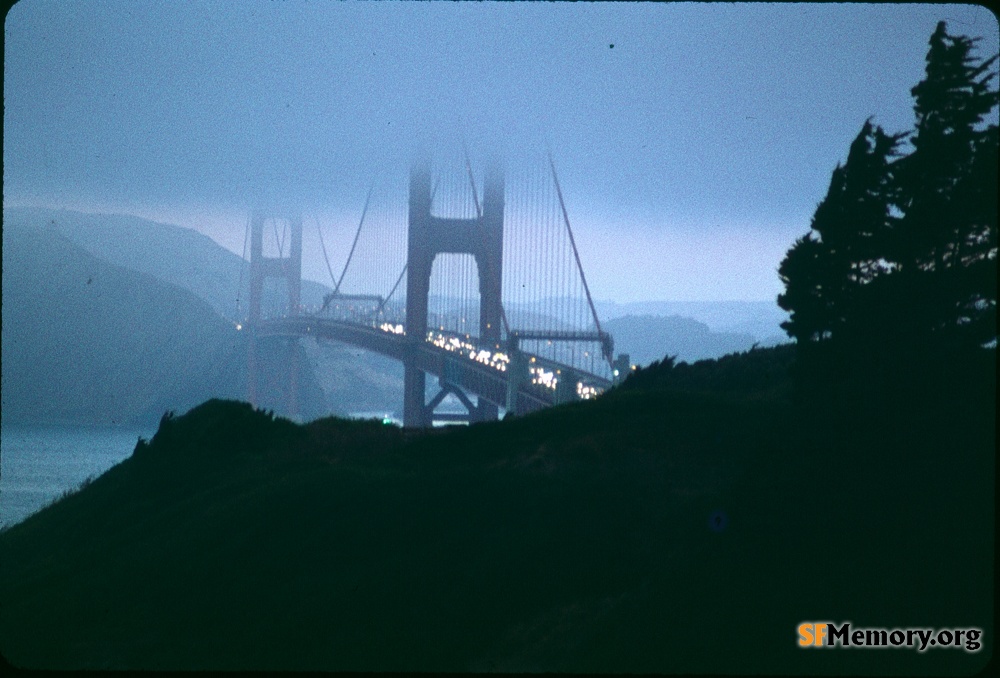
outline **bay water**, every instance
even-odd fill
[[[0,430],[0,529],[18,523],[56,500],[66,492],[76,489],[88,478],[94,478],[131,455],[139,437],[150,439],[156,430],[60,426],[38,427],[3,426]]]
[[[0,529],[16,524],[55,501],[65,493],[76,489],[89,478],[95,478],[131,455],[139,437],[150,440],[156,429],[131,429],[70,426],[4,426],[0,429]],[[350,418],[377,419],[400,426],[402,421],[384,412],[352,412]],[[437,426],[445,422],[433,422]]]

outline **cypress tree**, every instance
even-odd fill
[[[858,315],[865,300],[867,286],[889,269],[883,253],[894,225],[893,204],[895,197],[893,173],[893,160],[901,135],[888,135],[868,119],[851,145],[846,163],[835,168],[827,195],[817,208],[812,220],[810,233],[796,241],[779,268],[779,274],[787,289],[777,300],[781,307],[791,312],[791,319],[783,326],[789,334],[800,342],[834,339],[841,343],[866,335],[866,328],[858,324]]]
[[[911,90],[914,97],[915,131],[911,139],[914,151],[900,162],[899,182],[903,220],[888,257],[898,263],[909,297],[898,301],[906,306],[906,331],[914,341],[924,341],[933,333],[939,338],[981,343],[995,337],[996,275],[996,243],[997,138],[996,125],[984,126],[984,118],[997,106],[998,94],[989,84],[997,74],[992,70],[998,56],[979,60],[971,54],[978,39],[948,35],[944,21],[939,23],[930,40],[925,78]]]
[[[980,60],[971,55],[977,39],[949,35],[942,21],[931,36],[925,79],[912,88],[916,125],[910,136],[913,152],[899,159],[897,149],[905,134],[889,135],[868,120],[851,145],[846,163],[835,168],[827,195],[817,208],[808,234],[794,243],[778,271],[786,289],[777,301],[792,317],[782,326],[802,346],[822,341],[846,349],[843,355],[868,356],[868,363],[897,355],[903,362],[918,355],[932,355],[943,342],[968,348],[996,341],[998,126],[984,124],[985,117],[998,105],[998,93],[990,88],[997,56]]]
[[[790,312],[790,318],[780,326],[801,345],[814,341],[821,341],[830,338],[833,324],[825,295],[830,268],[826,247],[815,238],[811,232],[796,240],[779,267],[779,275],[786,288],[778,297],[778,306]]]

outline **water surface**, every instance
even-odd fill
[[[75,489],[88,478],[96,477],[119,462],[130,456],[139,437],[150,438],[155,430],[60,426],[42,427],[26,427],[4,426],[0,431],[0,527],[6,527],[19,522],[51,503],[67,491]]]

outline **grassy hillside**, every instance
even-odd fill
[[[992,651],[995,380],[971,379],[995,356],[957,377],[948,389],[903,392],[888,408],[820,408],[793,398],[787,350],[765,350],[691,366],[656,365],[600,399],[505,421],[415,436],[375,423],[325,419],[301,427],[233,402],[212,401],[162,424],[151,442],[87,487],[0,535],[0,651],[15,665],[42,667],[637,672],[969,674],[985,664]],[[974,655],[958,650],[803,650],[796,647],[796,626],[815,619],[871,626],[984,627],[984,648]]]
[[[54,231],[6,224],[3,235],[2,379],[3,417],[5,423],[35,423],[52,422],[111,425],[155,423],[166,409],[185,410],[210,397],[238,397],[246,394],[246,338],[195,295],[148,275],[116,266],[91,255]],[[313,384],[313,414],[323,413],[321,398]],[[265,375],[275,371],[278,366],[265,363]],[[311,385],[306,374],[302,381],[305,389]]]

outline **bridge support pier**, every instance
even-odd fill
[[[507,381],[506,408],[507,414],[516,415],[522,414],[519,407],[518,398],[519,389],[529,378],[529,366],[527,356],[516,347],[516,338],[511,342],[512,346],[509,350],[510,361],[507,370],[508,377]]]
[[[247,349],[247,397],[248,401],[252,407],[256,408],[258,404],[257,384],[258,366],[258,354],[256,328],[248,324],[248,328],[249,335]]]
[[[623,382],[631,372],[630,357],[629,353],[620,353],[615,360],[613,364],[613,384],[617,385]]]
[[[297,337],[289,341],[288,352],[289,350],[289,386],[288,401],[287,406],[289,419],[298,420],[299,411],[298,400],[299,346],[299,341]]]
[[[426,388],[426,374],[416,366],[416,353],[419,347],[415,344],[411,344],[410,356],[404,362],[404,406],[403,417],[404,427],[411,428],[426,428],[431,426],[431,422],[426,415],[426,409],[424,405]],[[421,336],[420,341],[424,341]]]
[[[478,398],[478,403],[474,411],[470,413],[470,421],[480,422],[485,421],[496,421],[499,417],[499,407],[495,404],[488,401],[482,398]]]
[[[577,388],[579,377],[576,372],[564,367],[558,372],[557,377],[555,400],[556,404],[560,404],[572,402],[578,399]]]

